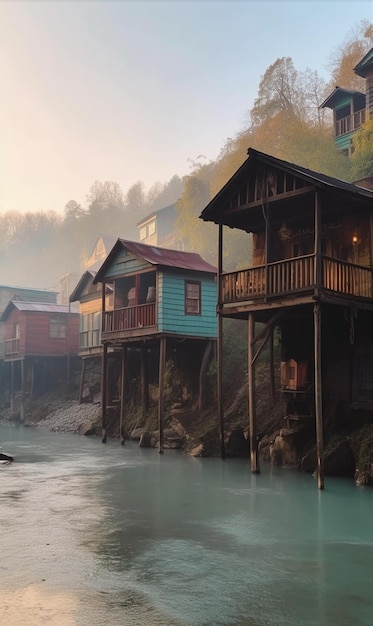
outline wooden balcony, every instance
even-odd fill
[[[103,312],[102,321],[102,333],[118,333],[118,331],[133,331],[143,329],[150,328],[156,325],[156,312],[155,303],[148,303],[136,306],[132,306]]]
[[[316,288],[316,255],[311,255],[288,259],[249,269],[229,273],[221,275],[221,285],[222,303],[232,303],[301,294],[305,292],[313,293]],[[320,288],[350,297],[373,298],[373,272],[370,268],[331,258],[326,256],[321,256],[321,281]]]
[[[365,108],[361,110],[356,112],[339,120],[336,121],[335,126],[335,133],[336,137],[352,132],[360,128],[365,120],[366,112]]]

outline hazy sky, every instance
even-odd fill
[[[135,0],[110,1],[68,0],[32,1],[0,0],[1,76],[0,107],[0,212],[48,210],[62,211],[69,200],[73,198],[85,206],[86,195],[94,181],[115,180],[126,190],[141,179],[148,189],[155,181],[166,182],[175,174],[182,176],[190,171],[190,163],[201,154],[214,161],[228,137],[233,137],[247,122],[247,114],[256,96],[261,76],[278,57],[291,56],[298,71],[310,68],[329,78],[327,66],[330,56],[362,19],[373,21],[373,0],[333,0],[251,1]]]

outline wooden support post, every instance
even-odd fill
[[[125,383],[126,371],[127,349],[125,345],[122,346],[121,363],[121,379],[120,402],[120,439],[121,445],[125,445],[124,430],[125,403]]]
[[[223,396],[223,365],[222,361],[223,349],[223,320],[221,312],[223,296],[222,291],[222,279],[221,279],[223,268],[223,225],[219,223],[218,250],[218,303],[217,307],[218,321],[217,356],[217,408],[220,433],[220,438],[221,458],[225,459],[224,423]]]
[[[315,409],[316,431],[317,465],[317,481],[319,489],[323,489],[324,485],[323,434],[322,398],[322,386],[321,363],[321,316],[320,305],[317,301],[314,305],[314,365],[315,369],[314,373],[315,381]]]
[[[25,414],[25,361],[23,358],[21,361],[21,393],[20,414],[20,422],[24,424]]]
[[[206,382],[206,374],[207,366],[211,352],[212,348],[212,341],[208,340],[206,344],[200,367],[199,382],[199,392],[198,407],[200,411],[204,408],[205,402],[206,390],[205,392]]]
[[[14,400],[15,390],[14,371],[14,361],[11,361],[10,368],[11,368],[10,375],[10,408],[13,412],[14,408]]]
[[[276,400],[276,387],[275,382],[274,359],[274,328],[272,328],[270,337],[269,348],[270,373],[271,387],[272,398],[275,403]]]
[[[86,365],[86,359],[83,359],[82,362],[82,367],[80,380],[79,395],[79,404],[81,404],[83,399],[83,394],[85,377]]]
[[[106,443],[107,434],[106,431],[106,424],[107,402],[107,363],[108,359],[107,356],[108,348],[107,343],[104,343],[103,346],[102,360],[101,381],[101,401],[102,423],[102,443]]]
[[[159,434],[159,453],[163,454],[163,431],[164,409],[164,378],[165,374],[166,354],[166,337],[161,337],[160,340],[159,363],[159,391],[158,412]]]
[[[147,355],[146,348],[143,344],[141,347],[141,351],[140,355],[141,359],[141,389],[142,411],[142,415],[144,418],[149,408],[149,393],[148,378]]]
[[[255,319],[253,313],[249,313],[248,322],[248,388],[249,422],[250,453],[251,465],[251,469],[252,473],[259,473],[258,452],[256,424],[255,392],[255,364],[253,352],[254,344],[254,339]]]

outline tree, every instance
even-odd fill
[[[361,129],[357,132],[352,141],[353,145],[353,152],[350,158],[352,166],[352,174],[354,180],[358,180],[368,176],[373,176],[373,118],[371,118],[364,123]]]
[[[65,206],[64,213],[64,218],[65,222],[72,223],[70,222],[75,222],[81,218],[85,214],[84,210],[78,202],[74,200],[70,200]]]
[[[357,75],[353,70],[356,65],[365,55],[373,45],[373,24],[366,20],[362,20],[357,26],[353,28],[343,43],[334,52],[329,65],[331,73],[331,81],[329,87],[329,92],[336,86],[342,87],[346,89],[355,90],[365,93],[365,80]]]

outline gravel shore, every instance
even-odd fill
[[[76,401],[67,401],[61,405],[60,403],[46,417],[38,421],[26,420],[27,424],[38,428],[55,432],[76,433],[83,433],[99,424],[101,415],[101,407],[100,402],[87,404],[80,404]]]

